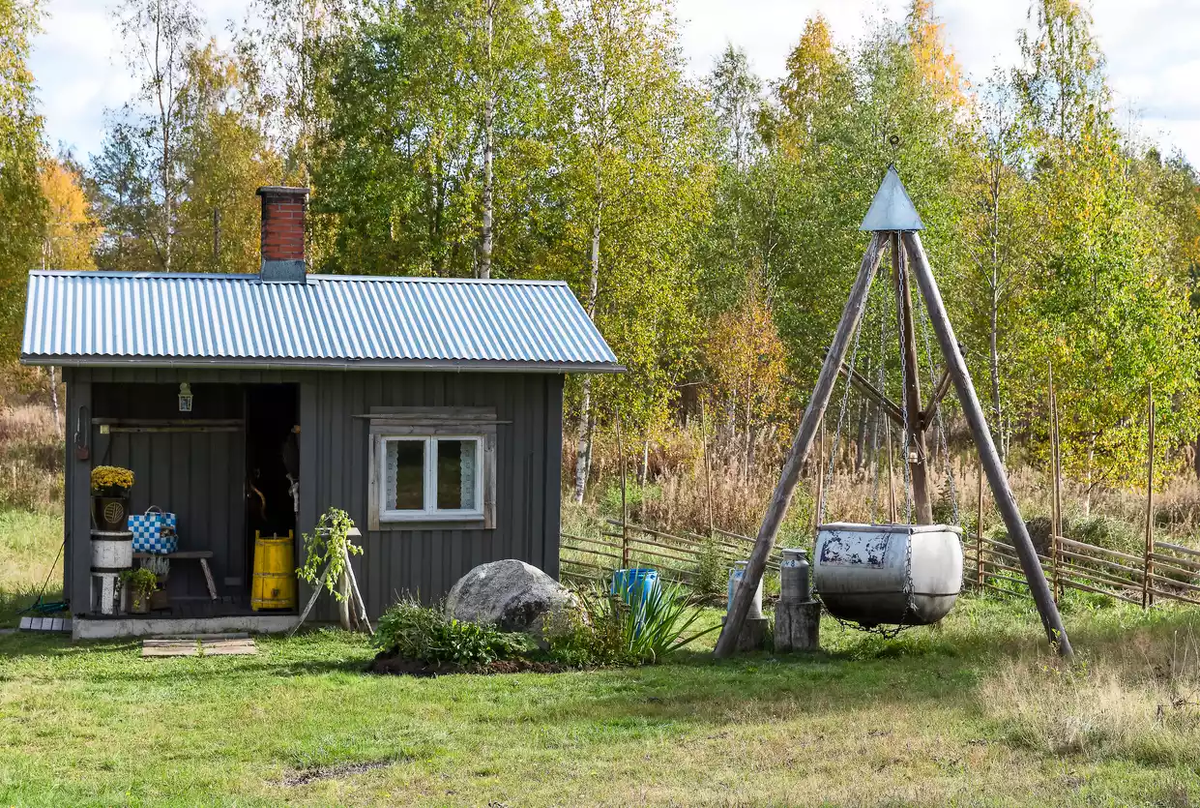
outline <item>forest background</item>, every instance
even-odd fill
[[[843,46],[820,15],[806,21],[779,82],[753,74],[746,53],[731,45],[700,77],[685,65],[674,3],[662,0],[257,0],[226,48],[204,37],[201,11],[187,0],[122,0],[112,14],[140,92],[107,114],[103,146],[82,156],[47,144],[28,58],[43,9],[30,0],[0,1],[0,352],[3,404],[49,406],[61,431],[55,370],[18,367],[26,275],[35,268],[107,271],[253,272],[259,263],[258,185],[287,184],[310,187],[309,263],[316,272],[567,280],[626,368],[623,375],[575,378],[569,383],[563,485],[580,501],[603,495],[618,468],[615,426],[621,425],[626,471],[641,492],[653,489],[666,523],[714,509],[729,529],[752,530],[804,405],[865,246],[858,225],[889,163],[897,167],[926,225],[923,237],[1002,454],[1016,472],[1046,467],[1048,371],[1053,366],[1065,470],[1086,513],[1097,495],[1145,484],[1147,393],[1152,386],[1157,404],[1158,486],[1183,478],[1197,465],[1200,275],[1200,178],[1181,153],[1164,154],[1121,122],[1086,5],[1068,0],[1033,0],[1019,43],[1020,63],[968,83],[945,41],[932,0],[912,0],[903,19],[876,19],[861,40]],[[884,421],[870,405],[838,393],[829,419],[842,471],[868,481],[887,461]],[[873,294],[855,365],[893,398],[901,383],[890,290],[882,282]],[[973,475],[952,403],[935,451],[961,492]],[[924,385],[939,373],[937,356],[922,354]],[[696,494],[701,464],[717,496]]]

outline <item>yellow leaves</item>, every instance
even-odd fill
[[[48,210],[43,246],[43,263],[46,269],[95,270],[92,247],[100,232],[100,226],[91,219],[81,185],[81,179],[75,170],[57,159],[50,158],[42,161],[39,173],[41,188]]]
[[[770,420],[778,414],[783,402],[783,379],[786,368],[785,348],[779,337],[769,308],[756,300],[751,299],[717,317],[710,325],[704,353],[711,383],[710,393],[717,404],[738,413],[752,413],[751,417],[760,422]]]

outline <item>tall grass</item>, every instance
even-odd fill
[[[981,684],[980,698],[990,715],[997,720],[1007,741],[1041,754],[1081,756],[1093,760],[1127,760],[1149,765],[1200,767],[1200,638],[1189,629],[1154,642],[1138,632],[1126,642],[1109,646],[1089,660],[1073,666],[1047,660],[1013,660],[1002,665]]]
[[[700,431],[695,425],[671,430],[651,446],[645,482],[639,481],[643,461],[638,447],[626,447],[626,503],[631,520],[669,531],[684,530],[705,534],[710,516],[715,527],[753,537],[774,491],[786,446],[777,442],[762,447],[750,469],[741,453],[723,451],[710,440],[707,474]],[[1066,479],[1063,490],[1065,533],[1074,539],[1128,552],[1141,546],[1145,520],[1145,491],[1137,487],[1119,489],[1095,488],[1088,497],[1083,485]],[[825,481],[823,521],[888,521],[889,491],[894,489],[899,521],[907,521],[905,487],[898,456],[889,478],[886,468],[855,469],[856,446],[843,438],[838,447],[834,473]],[[564,496],[564,523],[588,533],[588,526],[621,515],[620,464],[613,436],[599,433],[594,449],[595,457],[587,501],[579,510]],[[959,523],[973,530],[977,519],[978,464],[972,451],[954,451],[948,479],[946,464],[939,456],[930,465],[935,517],[950,521],[957,505]],[[1200,483],[1185,473],[1156,493],[1154,516],[1157,534],[1166,540],[1200,546]],[[1050,515],[1052,488],[1047,470],[1017,461],[1008,478],[1025,520]],[[817,516],[816,458],[809,460],[790,508],[781,540],[797,543],[808,536]],[[564,478],[568,492],[574,477],[574,441],[564,441]],[[985,486],[984,529],[1000,526],[1000,520]]]
[[[61,503],[63,492],[64,445],[48,408],[32,405],[23,405],[15,408],[0,409],[0,509],[8,508],[30,511],[48,509]]]

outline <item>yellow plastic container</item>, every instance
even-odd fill
[[[294,559],[294,540],[291,530],[286,537],[272,536],[265,537],[256,531],[251,604],[253,610],[296,609],[297,587]]]

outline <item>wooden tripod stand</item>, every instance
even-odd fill
[[[862,319],[868,295],[887,243],[893,244],[893,262],[901,279],[910,274],[898,271],[909,261],[945,362],[945,377],[953,383],[996,503],[1018,555],[1048,639],[1062,657],[1071,658],[1073,652],[1054,599],[1010,487],[919,236],[922,223],[894,167],[890,167],[860,228],[873,234],[812,395],[782,469],[781,476],[758,533],[755,545],[713,654],[720,659],[735,652],[737,640],[799,478],[827,408],[837,378],[842,372],[848,350]],[[902,426],[920,436],[919,453],[924,443],[919,392],[916,382],[916,347],[912,324],[912,298],[906,282],[898,286],[902,346],[906,373],[906,408],[910,421]],[[917,459],[921,466],[921,489],[913,475],[918,522],[932,523],[922,451]],[[935,388],[934,404],[941,400]],[[925,511],[920,506],[923,491]]]

